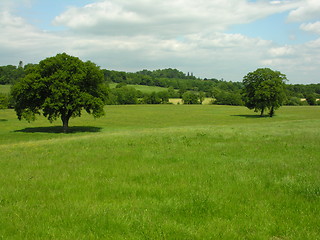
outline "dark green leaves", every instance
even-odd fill
[[[286,76],[278,71],[274,71],[268,68],[261,68],[249,73],[244,77],[243,81],[244,89],[242,94],[245,104],[249,109],[253,109],[256,111],[261,111],[261,116],[267,108],[271,112],[268,114],[272,117],[274,110],[280,107],[286,98],[286,88],[285,84]]]
[[[39,64],[28,69],[26,76],[14,86],[12,92],[15,102],[15,109],[19,119],[24,118],[30,121],[35,119],[35,114],[40,114],[40,112],[51,121],[61,118],[66,127],[70,117],[81,117],[81,110],[84,109],[95,117],[101,117],[104,113],[103,109],[107,93],[107,89],[103,83],[103,75],[98,66],[91,62],[83,62],[78,58],[63,53],[43,60]]]

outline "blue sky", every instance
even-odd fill
[[[288,12],[284,12],[282,13],[274,14],[258,20],[251,23],[232,26],[228,33],[240,33],[253,38],[260,38],[273,41],[279,44],[302,44],[308,41],[314,40],[318,37],[316,35],[311,33],[305,32],[299,29],[300,24],[295,22],[287,22]]]
[[[23,17],[28,20],[28,22],[35,25],[41,29],[52,31],[59,30],[63,29],[61,27],[55,26],[51,23],[54,19],[54,18],[71,7],[77,6],[79,7],[84,6],[93,2],[89,0],[56,0],[52,1],[42,0],[34,0],[27,3],[18,4],[15,10],[16,14]],[[20,2],[16,0],[15,0],[15,1]]]
[[[144,69],[176,68],[185,72],[192,72],[197,76],[204,78],[215,78],[241,82],[244,75],[261,67],[268,67],[286,74],[290,83],[320,83],[320,0],[260,0],[254,1],[238,0],[131,0],[2,0],[0,3],[0,65],[16,64],[21,60],[25,63],[36,63],[45,58],[63,52],[79,57],[84,60],[91,60],[103,68],[127,71],[136,71]]]

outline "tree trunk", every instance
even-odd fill
[[[264,108],[262,108],[261,112],[260,117],[263,117],[264,112]]]
[[[69,118],[68,116],[61,116],[61,118],[63,125],[63,132],[66,133],[68,132]]]
[[[269,116],[272,117],[273,117],[274,113],[274,107],[272,106],[270,110]]]

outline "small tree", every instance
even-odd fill
[[[261,68],[249,73],[244,77],[243,82],[244,88],[242,94],[245,105],[250,109],[254,109],[256,112],[259,111],[261,112],[260,116],[263,116],[265,110],[269,108],[269,115],[271,118],[274,114],[274,111],[281,106],[286,98],[286,88],[285,84],[286,76],[278,71],[274,71],[268,68]]]
[[[6,94],[0,93],[0,109],[4,109],[8,108],[9,102],[9,98]]]
[[[107,89],[103,82],[104,80],[103,75],[98,66],[91,62],[83,62],[78,58],[63,53],[43,60],[37,65],[32,66],[26,69],[26,76],[14,85],[12,90],[12,94],[14,102],[14,107],[20,121],[23,118],[29,121],[34,120],[36,114],[43,114],[51,122],[59,118],[62,120],[64,133],[68,131],[69,121],[70,117],[80,117],[82,109],[84,109],[95,117],[99,117],[105,114],[103,109],[107,94]]]
[[[158,92],[157,94],[160,99],[161,99],[161,103],[163,104],[167,104],[169,101],[169,92],[167,91],[160,91],[162,92]]]
[[[182,99],[184,104],[197,104],[199,103],[199,99],[197,94],[193,92],[187,91],[189,92],[185,92],[182,96]]]
[[[314,94],[309,94],[306,96],[306,100],[309,105],[312,106],[318,104],[316,102],[316,98]]]
[[[149,94],[146,94],[144,98],[144,102],[147,104],[159,104],[161,103],[161,99],[156,92],[153,92]]]

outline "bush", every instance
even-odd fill
[[[314,94],[310,94],[306,96],[306,100],[309,105],[316,105],[316,98]]]
[[[188,91],[188,92],[183,93],[182,98],[184,104],[199,104],[199,98],[197,94],[193,92]]]
[[[138,93],[136,89],[132,87],[124,86],[121,87],[112,89],[111,88],[111,93],[109,96],[109,103],[114,104],[122,105],[129,104],[135,104],[138,102],[137,99],[137,95]]]
[[[161,102],[161,98],[156,94],[158,93],[152,92],[150,95],[146,94],[144,98],[144,103],[149,104],[160,104]]]
[[[296,97],[290,97],[290,99],[289,97],[285,103],[285,105],[290,106],[301,106],[303,104],[300,98]]]
[[[243,102],[241,98],[240,94],[226,92],[222,91],[223,92],[220,92],[215,95],[215,99],[213,102],[213,104],[223,105],[227,105],[242,106],[243,104]]]
[[[0,109],[5,109],[9,107],[9,101],[10,103],[9,99],[9,96],[5,94],[1,93],[0,94]]]

